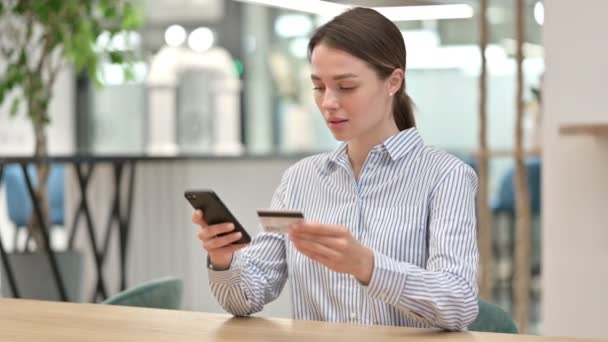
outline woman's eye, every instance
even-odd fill
[[[313,90],[316,91],[323,91],[324,89],[324,87],[314,87]]]
[[[343,91],[351,91],[355,89],[357,87],[340,87],[340,90]]]

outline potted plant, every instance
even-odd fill
[[[109,43],[115,37],[139,28],[142,22],[140,15],[130,2],[122,0],[0,0],[0,105],[10,102],[10,115],[15,116],[23,105],[34,132],[35,140],[34,156],[37,157],[36,169],[37,179],[35,190],[36,201],[41,204],[43,221],[49,226],[49,212],[46,186],[50,168],[49,163],[42,160],[48,155],[48,141],[46,129],[51,120],[49,109],[53,86],[60,71],[71,66],[76,73],[85,72],[98,86],[102,84],[98,75],[98,65],[106,61],[124,66],[127,79],[132,76],[132,62],[135,56],[133,51],[112,49],[108,43],[108,48],[100,49],[96,43],[100,35],[105,34]],[[31,212],[28,228],[29,232],[34,241],[36,251],[44,250],[45,246],[40,225],[34,212]]]

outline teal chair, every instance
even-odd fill
[[[105,300],[102,304],[129,306],[152,308],[168,309],[172,309],[176,310],[180,308],[183,288],[182,280],[174,277],[165,277],[146,282],[121,292]]]
[[[492,303],[479,299],[479,313],[476,319],[468,328],[469,331],[501,333],[514,334],[518,334],[518,330],[511,316],[500,307]]]
[[[6,195],[7,211],[9,219],[14,223],[16,228],[15,232],[13,245],[15,250],[19,250],[18,245],[18,236],[19,231],[27,231],[26,228],[29,222],[32,204],[25,177],[20,164],[8,164],[5,168],[4,176],[6,185]],[[64,226],[64,217],[65,167],[60,164],[52,164],[50,170],[47,182],[47,190],[50,213],[49,211],[51,225]],[[37,179],[35,166],[31,164],[27,166],[27,173],[35,188],[37,184]],[[27,245],[30,238],[28,231],[26,242],[23,250],[27,250]]]

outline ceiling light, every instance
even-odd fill
[[[335,3],[327,1],[317,0],[236,0],[242,2],[253,3],[263,5],[298,11],[327,16],[336,16],[350,7],[350,6]]]
[[[206,51],[211,48],[214,42],[214,35],[212,30],[206,27],[199,27],[190,33],[188,37],[188,46],[193,50],[197,52],[202,52]]]
[[[313,24],[312,21],[308,15],[300,14],[287,14],[285,15],[280,15],[277,19],[274,26],[275,31],[278,36],[285,38],[298,37],[305,36],[311,32],[313,28]]]
[[[165,41],[168,46],[175,47],[182,45],[186,39],[186,32],[183,26],[177,25],[171,25],[165,30],[164,37]]]
[[[414,6],[384,7],[375,7],[373,8],[392,21],[432,20],[445,19],[472,18],[474,12],[473,8],[467,4],[455,4],[453,5],[436,5]]]
[[[393,21],[430,20],[444,19],[471,18],[474,13],[473,7],[467,4],[453,4],[449,5],[402,6],[380,7],[371,7]],[[238,1],[270,6],[316,14],[324,16],[335,16],[352,7],[352,6],[335,3],[327,1],[317,0],[236,0]]]
[[[534,10],[534,18],[538,25],[543,26],[544,22],[544,6],[542,2],[539,1],[535,3]]]

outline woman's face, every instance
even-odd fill
[[[335,49],[321,43],[314,48],[311,57],[311,75],[315,100],[329,128],[337,140],[344,141],[357,141],[373,143],[379,143],[389,136],[398,132],[392,113],[392,96],[398,90],[402,80],[403,74],[399,69],[385,80],[381,80],[375,71],[364,61],[341,50]]]

